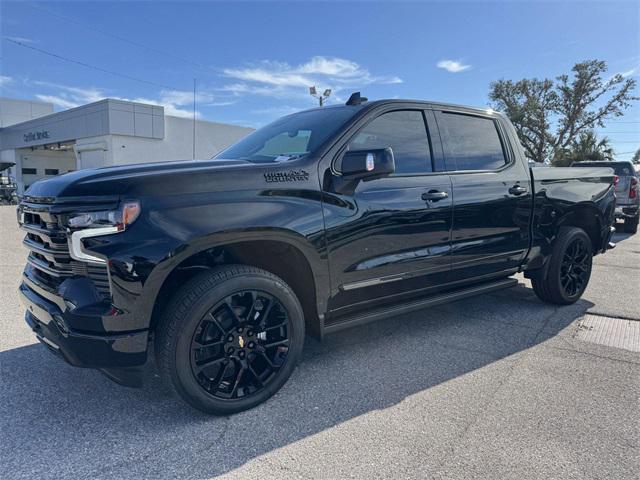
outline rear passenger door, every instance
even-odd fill
[[[451,280],[455,282],[510,274],[517,270],[529,247],[529,228],[532,201],[529,171],[523,160],[515,157],[517,151],[511,147],[509,127],[494,115],[470,114],[464,111],[439,110],[435,112],[447,169],[451,175],[453,194],[452,260]]]

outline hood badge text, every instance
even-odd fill
[[[298,169],[282,172],[270,172],[264,174],[265,181],[269,183],[289,182],[304,181],[309,181],[309,173],[302,169]]]

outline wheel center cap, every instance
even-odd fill
[[[238,343],[240,348],[244,348],[245,342],[245,341],[242,336],[239,336],[238,339]]]

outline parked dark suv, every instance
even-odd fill
[[[29,254],[20,290],[27,308],[26,320],[37,336],[49,349],[74,365],[99,369],[122,384],[137,385],[153,343],[158,366],[168,385],[195,408],[223,415],[255,406],[273,395],[289,378],[301,354],[305,332],[320,338],[348,327],[515,285],[513,274],[524,271],[540,299],[558,305],[574,303],[583,294],[591,275],[592,257],[610,247],[615,205],[612,169],[529,168],[511,123],[496,112],[431,102],[396,100],[368,102],[355,93],[346,104],[292,114],[252,133],[211,160],[143,164],[78,171],[33,184],[17,209]]]

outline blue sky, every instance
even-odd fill
[[[393,97],[431,99],[486,107],[490,81],[502,78],[553,77],[566,72],[578,61],[595,58],[607,61],[611,73],[640,77],[640,4],[636,2],[378,2],[281,2],[25,2],[1,1],[2,61],[0,82],[3,96],[50,101],[60,110],[111,96],[165,105],[167,114],[191,115],[193,77],[198,78],[197,113],[203,119],[258,127],[281,115],[316,105],[306,90],[309,84],[334,89],[330,102],[344,102],[351,91],[359,90],[372,99]],[[640,145],[640,106],[636,104],[624,117],[613,120],[597,133],[608,135],[618,153],[633,151]],[[90,68],[46,55],[35,48],[95,67]]]

